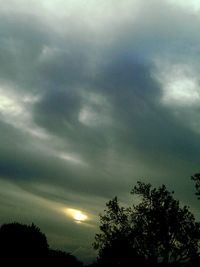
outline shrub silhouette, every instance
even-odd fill
[[[193,215],[186,206],[180,207],[179,202],[173,198],[173,192],[169,192],[164,185],[157,188],[152,188],[151,184],[146,184],[139,181],[131,193],[139,197],[140,203],[127,208],[121,207],[119,205],[117,197],[110,201],[106,204],[107,208],[100,217],[100,233],[95,236],[94,248],[99,251],[98,262],[103,266],[137,266],[171,266],[191,266],[192,262],[199,261],[198,255],[200,231],[200,224],[196,222]]]

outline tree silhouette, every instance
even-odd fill
[[[98,261],[112,263],[113,266],[137,266],[137,262],[144,266],[144,261],[147,266],[154,266],[158,265],[167,266],[172,263],[177,265],[185,263],[197,258],[198,254],[198,242],[200,234],[200,224],[195,222],[195,218],[186,206],[180,207],[179,202],[173,198],[173,192],[169,192],[164,185],[157,188],[152,188],[151,184],[146,184],[139,181],[131,193],[139,197],[140,203],[131,207],[125,208],[119,206],[118,201],[116,197],[107,203],[107,209],[105,209],[104,214],[100,216],[100,233],[95,236],[94,248],[99,251]]]
[[[56,266],[63,267],[61,266],[76,267],[81,267],[82,263],[77,260],[73,255],[58,250],[54,250],[50,249],[45,235],[41,232],[39,228],[33,224],[31,225],[27,225],[16,223],[9,224],[3,224],[0,228],[0,266]]]
[[[25,225],[17,223],[12,223],[10,224],[5,224],[1,226],[0,231],[0,257],[1,261],[6,262],[8,265],[12,263],[17,264],[17,263],[22,265],[34,263],[34,264],[45,261],[48,249],[48,245],[46,237],[40,230],[38,227],[33,224],[29,226],[30,225]]]
[[[191,175],[191,179],[195,182],[195,186],[196,192],[195,194],[199,197],[197,198],[200,199],[200,173],[198,173],[194,174],[192,177]]]
[[[139,260],[142,262],[141,258],[138,254],[135,248],[133,241],[130,237],[131,233],[130,210],[123,207],[119,207],[117,196],[113,199],[106,203],[107,208],[104,215],[100,215],[100,228],[101,234],[96,234],[95,239],[94,248],[99,251],[98,264],[102,266],[130,266]]]
[[[48,265],[52,266],[67,267],[67,266],[72,267],[80,267],[84,265],[79,261],[77,260],[75,256],[74,256],[69,253],[63,252],[64,251],[50,249],[48,253]]]
[[[190,261],[198,256],[198,242],[200,235],[200,224],[195,222],[195,219],[193,215],[186,206],[180,207],[179,201],[175,200],[173,197],[174,192],[169,192],[164,185],[163,185],[157,189],[152,187],[151,185],[138,182],[137,186],[135,186],[131,193],[134,194],[139,195],[142,199],[141,203],[133,207],[132,218],[134,225],[134,235],[138,245],[138,251],[147,258],[151,265],[154,265],[159,262],[165,265],[171,262],[176,263],[182,263]]]

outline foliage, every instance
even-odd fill
[[[191,179],[195,182],[196,195],[198,196],[198,199],[200,199],[200,173],[197,173],[192,176],[191,175]]]
[[[154,266],[157,264],[168,265],[171,263],[184,263],[190,261],[198,256],[198,242],[200,234],[200,227],[199,223],[195,222],[195,218],[186,206],[180,207],[179,201],[175,200],[173,196],[174,192],[169,192],[164,185],[157,188],[152,188],[151,184],[146,184],[139,181],[130,194],[136,195],[141,199],[140,203],[128,208],[120,207],[116,197],[107,203],[107,208],[100,217],[100,233],[95,236],[94,248],[98,250],[99,254],[99,262],[108,262],[113,264],[113,266],[127,266],[128,261],[130,266],[138,262],[144,265],[144,261],[149,266]]]
[[[100,229],[101,233],[96,235],[95,238],[94,248],[99,250],[99,261],[102,265],[105,264],[109,264],[109,266],[127,266],[132,263],[139,259],[141,257],[135,252],[134,244],[130,238],[132,231],[130,220],[130,210],[123,207],[119,207],[117,196],[106,204],[107,208],[104,215],[100,215]]]

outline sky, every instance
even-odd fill
[[[169,190],[174,190],[176,198],[180,199],[182,205],[188,205],[198,218],[199,214],[199,205],[194,194],[194,186],[189,177],[200,170],[200,45],[200,1],[170,0],[25,0],[0,0],[0,223],[17,221],[23,223],[36,223],[47,236],[50,246],[71,252],[81,260],[88,262],[95,258],[95,253],[91,245],[98,230],[99,214],[103,212],[107,201],[118,195],[121,204],[125,205],[134,202],[129,193],[138,180],[152,183],[155,187],[165,183]]]

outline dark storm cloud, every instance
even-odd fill
[[[198,74],[200,66],[197,54],[199,43],[198,30],[200,21],[193,11],[175,5],[169,1],[159,2],[155,0],[146,4],[141,1],[125,1],[121,4],[111,1],[94,4],[91,0],[84,5],[78,1],[59,2],[49,1],[31,1],[29,7],[25,1],[9,1],[10,5],[3,3],[0,19],[0,128],[0,173],[2,189],[0,193],[1,201],[1,220],[11,219],[14,202],[19,204],[13,215],[23,221],[34,220],[44,227],[53,241],[53,234],[59,246],[71,248],[78,253],[84,250],[84,240],[89,232],[88,245],[96,228],[97,214],[101,212],[106,201],[117,194],[125,202],[128,193],[137,180],[143,178],[155,184],[165,183],[177,192],[184,202],[191,202],[195,210],[196,205],[192,197],[192,187],[189,183],[189,176],[198,170],[200,145],[199,136],[200,131],[199,118],[199,83]],[[78,226],[62,212],[64,206],[71,208],[84,209],[92,219],[87,225]],[[71,232],[68,240],[64,241],[61,237],[65,231]],[[47,226],[47,219],[52,227]],[[191,188],[191,193],[186,192]],[[41,212],[37,211],[40,206]]]

